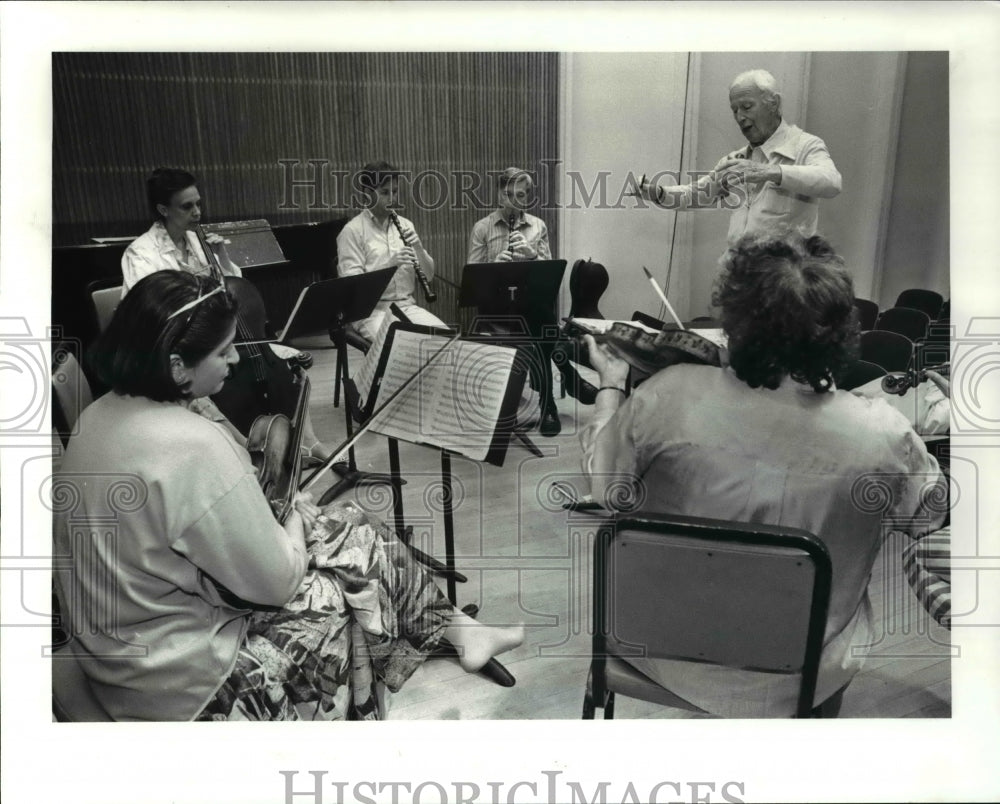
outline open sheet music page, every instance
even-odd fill
[[[359,404],[363,407],[366,403],[371,390],[371,386],[378,368],[379,360],[389,331],[395,320],[390,314],[383,317],[382,323],[371,346],[365,356],[365,360],[353,377],[359,396]]]
[[[516,352],[514,348],[457,340],[387,408],[379,414],[370,429],[374,432],[413,443],[427,444],[459,453],[475,460],[485,460],[495,437]],[[410,377],[425,364],[449,341],[448,337],[412,332],[397,328],[389,341],[389,355],[379,388],[379,400],[387,399]]]

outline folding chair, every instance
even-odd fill
[[[874,329],[894,332],[905,336],[915,343],[926,336],[930,320],[926,313],[915,309],[900,307],[894,307],[882,312],[877,319]]]
[[[872,301],[864,299],[854,298],[854,306],[857,310],[861,329],[866,330],[874,329],[879,311],[879,305]]]
[[[78,418],[83,409],[94,400],[90,385],[76,357],[66,345],[56,345],[52,351],[52,410],[53,428],[60,438],[65,447],[71,434],[75,431]]]
[[[703,711],[646,677],[625,661],[625,657],[675,659],[800,676],[796,717],[818,716],[813,703],[829,604],[832,568],[828,551],[816,537],[802,530],[700,518],[649,514],[608,519],[598,530],[594,547],[594,631],[591,667],[582,717],[593,720],[596,708],[603,708],[605,720],[613,717],[616,694],[699,712]]]
[[[905,336],[897,333],[885,330],[872,330],[861,333],[860,344],[860,358],[868,362],[877,364],[889,372],[905,371],[909,367],[913,353],[913,342]]]
[[[935,320],[940,314],[944,301],[943,296],[939,293],[930,290],[914,288],[902,291],[896,299],[895,307],[909,308],[922,311],[928,316],[930,320]]]
[[[105,330],[113,315],[121,299],[122,283],[119,278],[97,280],[88,284],[87,291],[91,301],[93,316],[97,334],[101,333]]]

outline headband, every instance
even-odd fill
[[[184,305],[166,318],[168,321],[181,314],[195,307],[204,300],[209,298],[215,294],[224,290],[224,286],[220,285],[204,295],[201,295],[201,292],[199,288],[199,296],[195,299]]]

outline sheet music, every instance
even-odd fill
[[[359,394],[359,403],[363,407],[367,401],[385,342],[389,331],[395,320],[393,316],[387,314],[383,319],[382,323],[371,346],[366,354],[365,359],[353,378]]]
[[[512,348],[461,341],[456,341],[387,408],[379,414],[370,429],[377,433],[413,443],[423,443],[460,453],[476,460],[484,460],[494,439],[516,351]],[[448,341],[447,337],[426,335],[397,329],[391,343],[389,356],[379,390],[379,400],[388,398]]]

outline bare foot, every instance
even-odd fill
[[[489,626],[480,623],[457,610],[445,632],[445,636],[456,648],[462,668],[467,672],[474,673],[483,667],[491,658],[521,645],[524,639],[524,624],[509,627]]]
[[[459,663],[466,672],[474,673],[481,669],[488,661],[498,655],[521,645],[524,639],[524,625],[519,625],[511,627],[500,627],[480,625],[474,629],[470,629],[459,656]]]

